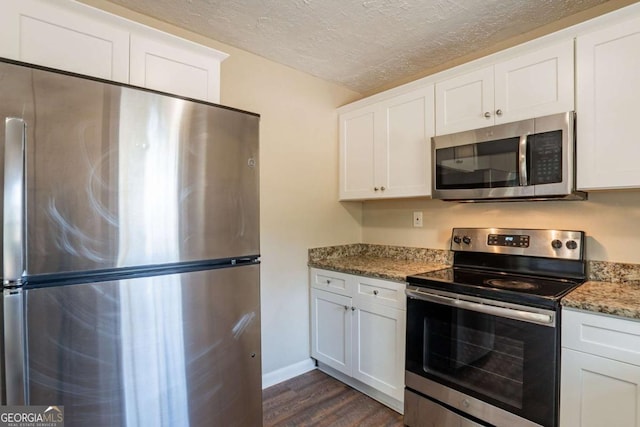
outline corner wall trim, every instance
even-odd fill
[[[309,358],[302,361],[276,370],[262,375],[262,389],[265,389],[274,385],[310,371],[316,369],[315,361],[311,358]]]

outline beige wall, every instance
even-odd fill
[[[370,243],[448,249],[452,227],[540,228],[582,230],[587,234],[587,258],[594,260],[640,263],[640,191],[590,193],[588,201],[556,201],[481,203],[474,204],[429,200],[379,201],[363,203],[363,242]],[[424,228],[412,228],[412,211],[424,211]]]
[[[358,94],[248,53],[132,12],[102,0],[81,0],[85,3],[223,51],[231,55],[222,65],[221,99],[223,104],[252,111],[261,114],[261,213],[263,374],[309,359],[309,315],[308,282],[306,262],[308,248],[312,247],[361,242],[447,249],[451,228],[455,226],[490,226],[582,229],[588,233],[588,256],[592,259],[640,263],[640,192],[596,193],[586,202],[531,202],[469,205],[431,200],[417,200],[337,203],[338,139],[336,107],[361,98]],[[424,229],[412,228],[411,214],[415,209],[424,211]],[[614,0],[614,3],[625,3],[630,0]]]
[[[263,373],[268,373],[308,359],[310,355],[307,248],[336,244],[358,242],[361,238],[361,205],[344,206],[338,203],[338,184],[337,107],[361,97],[357,93],[248,53],[132,12],[101,0],[87,0],[83,2],[124,17],[203,44],[230,54],[221,67],[221,104],[260,113],[261,241],[262,264],[261,275]]]
[[[231,57],[222,66],[222,103],[259,112],[261,116],[261,213],[263,370],[269,372],[309,358],[309,312],[307,260],[307,248],[360,241],[360,206],[344,206],[337,203],[338,179],[337,115],[336,107],[353,98],[354,93],[258,57],[226,48]]]

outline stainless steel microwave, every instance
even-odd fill
[[[446,200],[473,201],[551,199],[566,199],[581,200],[586,198],[586,193],[575,191],[575,112],[558,114],[441,136],[432,137],[433,181],[433,198]]]

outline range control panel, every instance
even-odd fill
[[[580,260],[584,259],[584,246],[585,236],[583,231],[557,230],[525,229],[478,228],[453,228],[451,243],[451,251],[462,251],[494,253]]]

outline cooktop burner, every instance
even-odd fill
[[[538,289],[540,285],[526,281],[521,280],[499,279],[489,279],[484,281],[484,285],[485,284],[491,287],[506,289],[519,290],[531,290]]]

